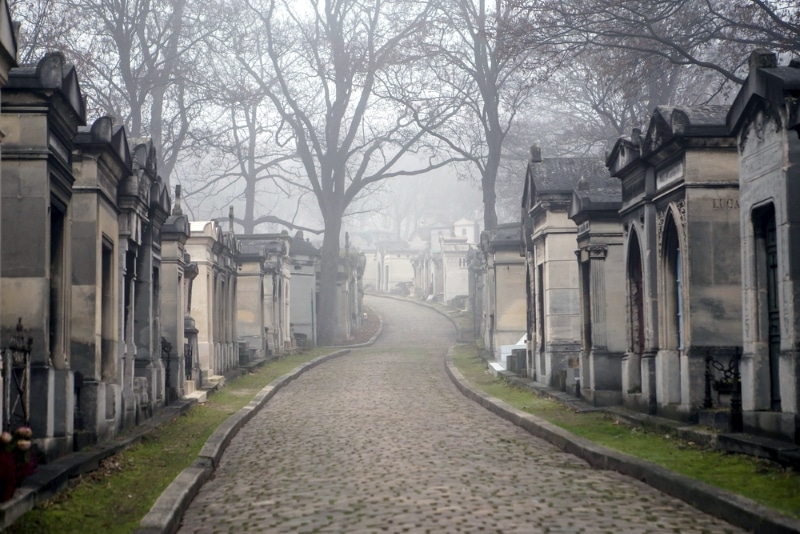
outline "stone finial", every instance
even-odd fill
[[[749,67],[751,72],[757,68],[772,68],[777,67],[777,55],[769,50],[762,48],[755,49],[757,50],[752,51],[749,57]]]
[[[181,204],[181,185],[177,184],[175,187],[175,201],[173,207],[173,215],[183,215]]]
[[[37,74],[41,81],[43,87],[60,89],[64,83],[64,75],[67,63],[63,53],[57,51],[49,53],[42,58],[37,65]]]
[[[98,140],[102,140],[108,142],[112,139],[113,133],[113,120],[111,116],[105,115],[106,116],[99,117],[92,125],[90,129],[94,138]]]
[[[642,143],[641,129],[637,128],[633,128],[632,131],[631,136],[631,140],[634,145],[637,146],[641,147]]]
[[[529,152],[529,163],[538,163],[542,161],[541,152],[541,148],[535,144],[530,147]]]
[[[229,210],[229,233],[232,234],[234,233],[234,207],[230,205]]]

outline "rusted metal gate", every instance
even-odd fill
[[[23,426],[28,426],[30,421],[30,361],[31,349],[33,341],[31,337],[26,338],[21,317],[16,326],[16,332],[8,346],[2,351],[3,401],[2,428],[8,431]]]

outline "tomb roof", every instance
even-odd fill
[[[674,138],[699,137],[729,137],[725,120],[730,107],[722,105],[707,105],[705,106],[657,106],[651,117],[643,146],[645,153],[655,152]]]
[[[304,239],[303,233],[299,231],[292,239],[291,243],[291,256],[297,256],[301,255],[308,256],[320,256],[321,254],[317,248],[309,242]]]
[[[10,11],[8,0],[0,0],[0,65],[2,65],[2,71],[0,71],[0,83],[4,84],[7,80],[7,69],[17,66],[17,57],[18,49],[17,34],[14,28],[14,23]]]
[[[521,243],[521,225],[518,221],[514,223],[505,223],[499,224],[494,228],[490,230],[482,232],[481,237],[481,248],[485,250],[501,248],[519,247]]]
[[[266,258],[267,254],[266,248],[264,244],[259,242],[240,242],[240,253],[244,259],[255,258],[253,259],[262,258],[260,259]]]
[[[74,65],[68,63],[64,55],[60,52],[47,53],[37,64],[27,64],[10,70],[8,81],[3,90],[26,90],[37,89],[52,90],[60,95],[68,105],[77,122],[81,125],[86,124],[86,113],[85,104]]]
[[[775,108],[785,108],[786,104],[790,104],[792,109],[784,110],[789,112],[786,128],[800,130],[800,106],[796,97],[800,91],[800,63],[795,59],[787,66],[777,66],[777,55],[767,50],[757,49],[751,53],[749,62],[750,68],[749,74],[732,105],[726,121],[729,131],[735,135],[741,128],[744,123],[758,105],[763,106],[770,102]]]
[[[590,178],[582,177],[579,181],[574,191],[572,203],[570,210],[570,217],[579,213],[586,211],[618,211],[622,203],[622,184],[620,180],[612,177],[607,173],[603,176],[594,176]]]
[[[120,160],[130,173],[132,166],[132,158],[126,131],[123,125],[114,124],[112,117],[108,116],[99,117],[91,126],[79,126],[77,134],[75,136],[75,144],[88,144],[107,145]]]
[[[558,194],[571,194],[581,177],[591,180],[608,176],[608,172],[601,158],[593,157],[583,157],[579,158],[546,158],[539,162],[534,162],[528,165],[530,175],[533,182],[535,195]]]

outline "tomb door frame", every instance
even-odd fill
[[[756,338],[766,343],[767,353],[766,368],[768,372],[768,404],[770,411],[782,412],[780,384],[780,360],[781,338],[779,285],[780,281],[779,272],[778,243],[775,210],[773,203],[754,210],[752,219],[755,238],[755,249],[754,253],[756,292],[758,301],[756,309],[761,320],[756,322],[759,326],[756,334]]]

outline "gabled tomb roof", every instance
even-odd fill
[[[749,74],[730,109],[727,119],[728,130],[735,134],[741,129],[743,123],[751,113],[755,106],[765,102],[781,107],[789,102],[793,106],[789,113],[787,128],[800,131],[800,104],[797,99],[800,94],[800,64],[795,60],[788,66],[777,66],[777,56],[768,50],[758,49],[751,53],[749,62],[750,66]]]
[[[61,95],[80,125],[86,125],[86,113],[85,104],[74,65],[67,63],[66,59],[61,52],[53,52],[46,55],[36,64],[28,64],[12,69],[9,73],[9,78],[4,90],[53,90]]]
[[[80,126],[75,137],[75,145],[106,145],[119,160],[122,165],[131,173],[132,168],[132,158],[128,142],[127,134],[123,125],[115,125],[112,118],[108,116],[99,117],[91,126]]]
[[[729,137],[725,120],[730,107],[722,105],[709,105],[705,106],[657,106],[651,117],[643,146],[644,154],[655,152],[676,138],[703,137]]]

